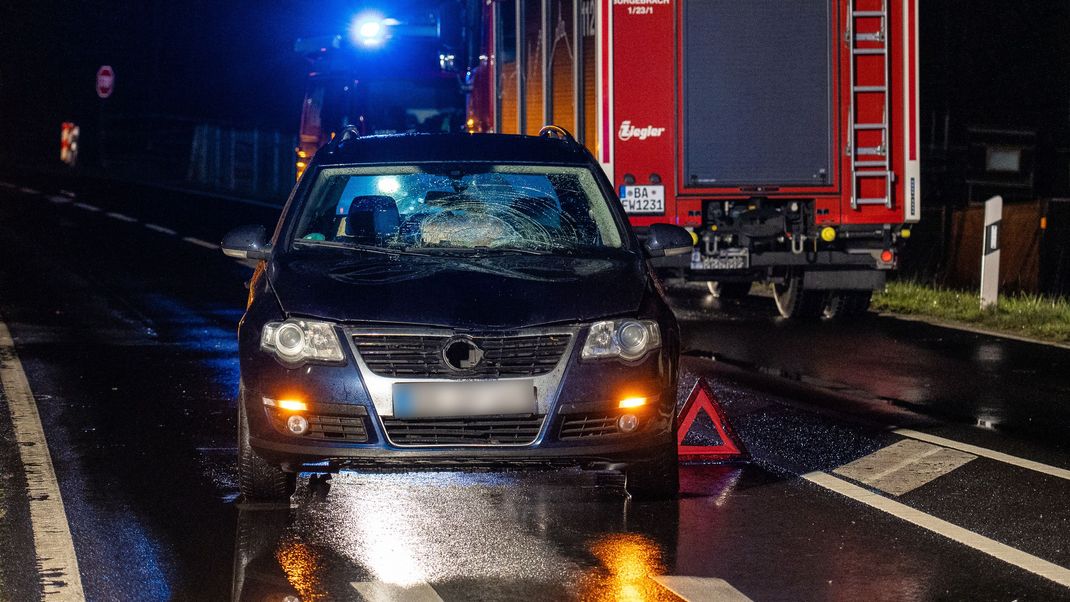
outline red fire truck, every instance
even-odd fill
[[[896,267],[898,247],[920,215],[918,109],[918,0],[496,0],[485,2],[482,57],[470,77],[468,123],[470,130],[534,134],[546,122],[563,126],[598,157],[640,233],[652,223],[669,222],[690,228],[697,244],[690,257],[658,267],[694,281],[703,281],[722,299],[747,295],[753,282],[771,282],[778,308],[785,317],[845,316],[866,311],[872,291],[883,288],[886,272]]]

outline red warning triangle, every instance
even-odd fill
[[[678,456],[681,461],[714,461],[741,458],[747,455],[745,448],[733,431],[721,409],[711,388],[704,379],[699,379],[680,412],[677,430]]]

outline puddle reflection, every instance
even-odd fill
[[[328,495],[300,486],[295,509],[239,508],[232,593],[233,601],[282,602],[361,599],[354,583],[386,584],[398,592],[431,585],[442,599],[518,599],[661,600],[667,595],[647,576],[667,573],[674,563],[679,518],[677,501],[638,504],[626,499],[619,487],[600,483],[597,475],[575,471],[530,474],[489,473],[343,474],[335,476]]]

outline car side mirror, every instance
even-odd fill
[[[645,245],[649,257],[662,257],[683,255],[691,252],[694,245],[694,239],[692,233],[681,227],[669,224],[659,224],[650,225]]]
[[[228,257],[259,260],[268,258],[272,248],[268,241],[266,228],[262,225],[248,225],[238,227],[232,230],[225,235],[221,244],[222,251]]]

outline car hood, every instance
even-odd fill
[[[549,256],[500,255],[478,258],[462,257],[391,256],[378,254],[293,251],[274,261],[269,272],[271,285],[286,315],[315,317],[338,322],[407,324],[467,329],[518,328],[587,320],[637,313],[648,281],[641,260],[624,252],[614,259]]]

